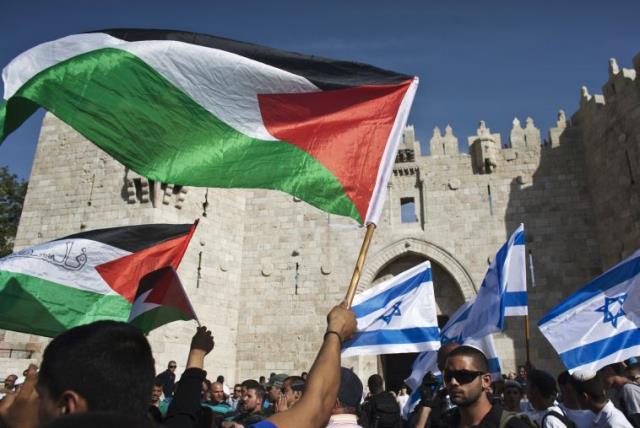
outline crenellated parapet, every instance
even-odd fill
[[[437,127],[434,128],[433,135],[430,141],[430,155],[433,156],[456,155],[459,153],[457,137],[453,133],[453,128],[448,124],[445,129],[444,137],[441,133],[440,129]]]

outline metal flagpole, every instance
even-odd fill
[[[361,272],[375,228],[375,224],[368,224],[366,232],[360,251],[352,277],[345,299],[347,303],[347,307],[351,308],[352,303],[357,287],[361,274]]]
[[[528,306],[527,302],[527,313],[524,318],[525,326],[525,335],[526,357],[526,361],[529,366],[530,364],[530,332],[529,325]],[[533,264],[533,258],[531,250],[529,250],[529,267],[531,282],[531,288],[535,288],[535,276]]]

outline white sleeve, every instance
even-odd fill
[[[627,414],[630,415],[640,413],[640,386],[634,384],[628,383],[623,386],[622,391],[622,398],[624,402]]]
[[[544,418],[544,422],[542,428],[566,428],[566,426],[561,420],[556,417],[552,415],[549,415]]]

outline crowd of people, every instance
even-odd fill
[[[353,312],[341,305],[332,309],[327,318],[327,328],[321,348],[309,373],[292,374],[274,373],[256,380],[248,379],[231,387],[222,375],[210,382],[204,369],[205,358],[214,347],[213,335],[204,327],[198,328],[192,340],[184,372],[177,378],[177,361],[170,361],[165,371],[156,375],[150,346],[143,334],[130,324],[102,321],[71,329],[54,339],[45,350],[40,368],[31,365],[21,376],[5,376],[0,405],[0,427],[10,428],[63,427],[188,427],[259,428],[320,427],[387,428],[491,427],[500,428],[539,427],[550,428],[573,427],[640,427],[640,364],[632,362],[612,364],[596,372],[561,372],[557,377],[528,365],[497,380],[491,377],[486,356],[475,347],[447,344],[438,351],[438,367],[442,377],[427,372],[419,389],[420,402],[413,407],[406,386],[396,392],[386,391],[382,377],[375,373],[367,379],[367,389],[351,369],[340,366],[341,343],[354,333],[356,325]]]

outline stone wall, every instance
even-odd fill
[[[544,142],[533,120],[515,121],[507,139],[494,132],[482,121],[476,134],[467,138],[470,153],[460,153],[453,128],[434,129],[428,157],[420,152],[413,127],[407,127],[387,191],[385,206],[363,272],[360,291],[424,259],[434,264],[434,283],[440,314],[450,314],[464,301],[474,296],[493,255],[519,223],[524,223],[535,267],[536,287],[530,292],[531,358],[538,367],[559,371],[560,361],[535,326],[544,313],[601,271],[640,246],[638,175],[640,163],[639,95],[637,79],[629,70],[619,71],[614,66],[602,97],[583,94],[580,110],[568,122],[562,110]],[[122,167],[50,114],[44,121],[16,243],[21,248],[86,229],[153,222],[191,222],[198,216],[202,220],[179,271],[201,321],[215,331],[216,347],[206,366],[211,378],[220,373],[226,375],[229,383],[274,372],[296,373],[308,370],[319,347],[328,310],[344,297],[365,231],[348,219],[327,214],[284,193],[263,190],[183,189],[147,181]],[[194,323],[176,322],[149,335],[160,370],[170,358],[183,364]],[[508,318],[506,330],[496,341],[505,371],[525,360],[523,318]],[[352,357],[343,364],[354,367],[364,379],[381,368],[376,357]],[[5,343],[32,343],[41,350],[44,339],[6,332]]]

